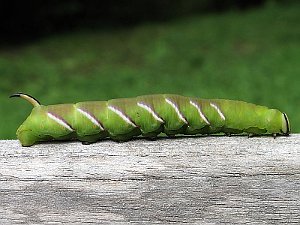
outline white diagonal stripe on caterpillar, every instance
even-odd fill
[[[72,131],[73,133],[74,130],[67,122],[60,118],[56,115],[50,112],[47,112],[47,116],[51,119],[53,120],[62,126],[70,131]]]
[[[210,125],[210,123],[201,110],[200,106],[196,103],[194,101],[190,100],[190,104],[196,108],[199,114],[199,115],[202,119],[207,125]]]
[[[103,126],[101,125],[99,121],[95,118],[94,117],[94,116],[82,109],[78,108],[76,108],[77,111],[91,121],[91,122],[102,130],[104,130]]]
[[[154,118],[155,119],[161,123],[164,123],[164,120],[160,117],[159,117],[155,111],[149,106],[142,102],[138,102],[137,105],[142,108],[149,112]]]
[[[165,98],[165,100],[176,112],[180,120],[181,120],[186,124],[188,124],[187,120],[186,120],[179,110],[175,103],[170,100],[171,99]]]
[[[218,106],[213,103],[210,103],[210,106],[214,108],[217,112],[223,121],[224,119],[225,121],[225,116],[224,115],[221,111]]]
[[[113,106],[109,105],[108,108],[110,110],[115,113],[119,116],[127,123],[134,127],[137,127],[137,125],[133,123],[131,119],[121,111]]]

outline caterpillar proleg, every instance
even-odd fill
[[[136,136],[142,135],[143,137],[155,138],[162,132],[170,136],[178,134],[192,135],[199,134],[213,134],[217,133],[234,134],[238,134],[242,133],[254,135],[270,134],[271,135],[288,135],[290,132],[290,125],[287,115],[276,109],[270,109],[266,107],[240,101],[221,99],[203,99],[167,94],[148,95],[131,98],[114,99],[106,101],[95,101],[81,102],[74,104],[41,105],[39,101],[27,94],[17,93],[9,97],[20,97],[28,101],[34,106],[32,112],[18,129],[16,134],[22,145],[23,146],[30,146],[38,142],[53,140],[71,140],[76,139],[86,143],[92,143],[108,137],[117,141],[126,141]]]

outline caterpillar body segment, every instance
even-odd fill
[[[290,127],[287,115],[277,110],[240,101],[217,99],[205,99],[193,98],[167,94],[161,95],[149,95],[132,98],[114,99],[106,101],[99,101],[81,102],[74,104],[62,104],[45,106],[40,104],[36,99],[29,95],[20,93],[10,96],[24,98],[33,104],[34,108],[29,116],[17,130],[17,136],[23,146],[30,146],[38,142],[53,140],[68,140],[77,139],[85,143],[92,143],[105,138],[109,137],[114,140],[125,141],[140,135],[151,138],[154,138],[162,132],[170,136],[178,134],[210,134],[222,132],[228,134],[248,133],[257,135],[266,134],[277,135],[275,134],[288,135],[290,132]]]

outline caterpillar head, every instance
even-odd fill
[[[286,113],[282,113],[282,129],[281,127],[282,134],[287,135],[289,135],[291,130],[289,121]]]

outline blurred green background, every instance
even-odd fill
[[[0,48],[0,103],[0,139],[16,139],[15,131],[31,111],[32,106],[22,99],[9,99],[8,96],[16,92],[23,92],[33,95],[45,105],[51,104],[115,98],[157,93],[173,93],[204,98],[225,98],[242,100],[279,109],[289,115],[293,132],[300,132],[300,109],[299,105],[300,93],[299,89],[300,77],[300,4],[294,1],[257,1],[257,4],[240,5],[235,1],[201,1],[192,1],[185,7],[184,0],[174,6],[169,0],[167,4],[153,8],[146,6],[147,16],[138,8],[130,14],[130,6],[114,5],[116,9],[104,19],[85,16],[84,22],[80,23],[80,4],[71,4],[54,14],[53,18],[58,15],[59,19],[53,24],[50,19],[43,14],[39,15],[42,19],[37,27],[31,25],[31,29],[22,29],[30,20],[20,23],[25,17],[16,22],[3,24],[7,29],[6,35],[2,36]],[[75,24],[67,22],[73,17],[77,19]],[[147,11],[153,9],[156,14]],[[214,2],[214,4],[204,4],[208,2]],[[167,7],[171,4],[173,8]]]

